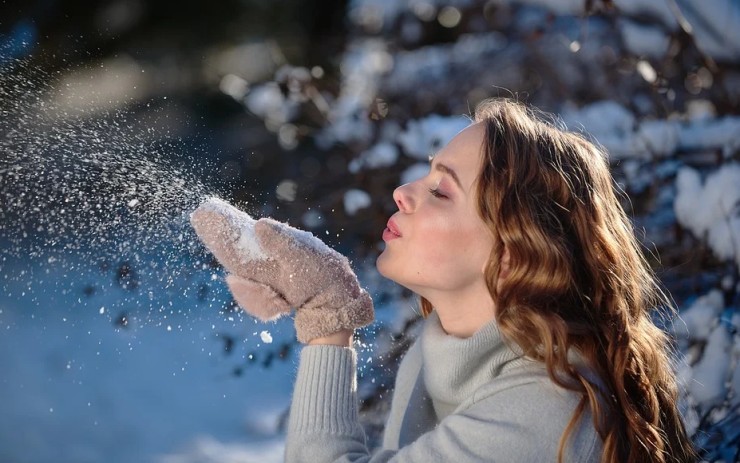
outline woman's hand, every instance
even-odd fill
[[[215,209],[204,204],[192,214],[191,221],[198,235],[230,274],[225,279],[237,303],[249,313],[262,320],[272,320],[290,312],[292,308],[296,309],[295,323],[298,340],[304,344],[315,339],[317,343],[348,345],[353,329],[371,323],[374,317],[372,301],[367,292],[361,288],[346,258],[309,233],[268,218],[252,221],[247,230],[249,216],[233,207]],[[255,253],[254,246],[245,246],[245,240],[252,232],[261,253]]]

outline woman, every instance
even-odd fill
[[[393,195],[398,208],[382,234],[387,246],[377,260],[378,272],[419,294],[425,319],[423,331],[400,365],[382,449],[372,453],[367,449],[357,413],[355,352],[352,348],[352,329],[372,321],[372,307],[344,257],[285,225],[263,218],[255,224],[256,240],[269,259],[238,258],[239,223],[205,211],[193,214],[195,229],[231,273],[226,279],[236,300],[250,313],[267,320],[296,308],[297,338],[307,344],[302,353],[290,415],[286,461],[404,462],[545,461],[576,462],[689,462],[695,457],[676,407],[677,395],[666,335],[651,323],[650,310],[669,303],[641,253],[629,221],[616,196],[605,153],[580,136],[560,130],[517,102],[495,99],[478,105],[473,123],[433,157],[428,176],[397,188]]]

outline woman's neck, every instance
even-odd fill
[[[423,296],[431,303],[438,315],[443,329],[447,334],[460,338],[466,338],[472,336],[484,325],[495,317],[495,304],[486,288],[476,290],[471,290],[460,293],[454,293],[446,292]]]

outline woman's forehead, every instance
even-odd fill
[[[438,154],[441,155],[448,151],[461,152],[464,154],[480,154],[485,133],[485,126],[481,123],[474,123],[459,132],[450,141]]]
[[[462,130],[444,147],[433,157],[433,164],[442,163],[455,171],[460,178],[461,182],[469,187],[473,183],[480,168],[485,130],[485,126],[481,123],[474,123]]]

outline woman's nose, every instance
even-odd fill
[[[409,184],[405,184],[396,188],[393,193],[393,198],[401,212],[410,212],[413,207],[413,201],[411,196],[409,193]]]

